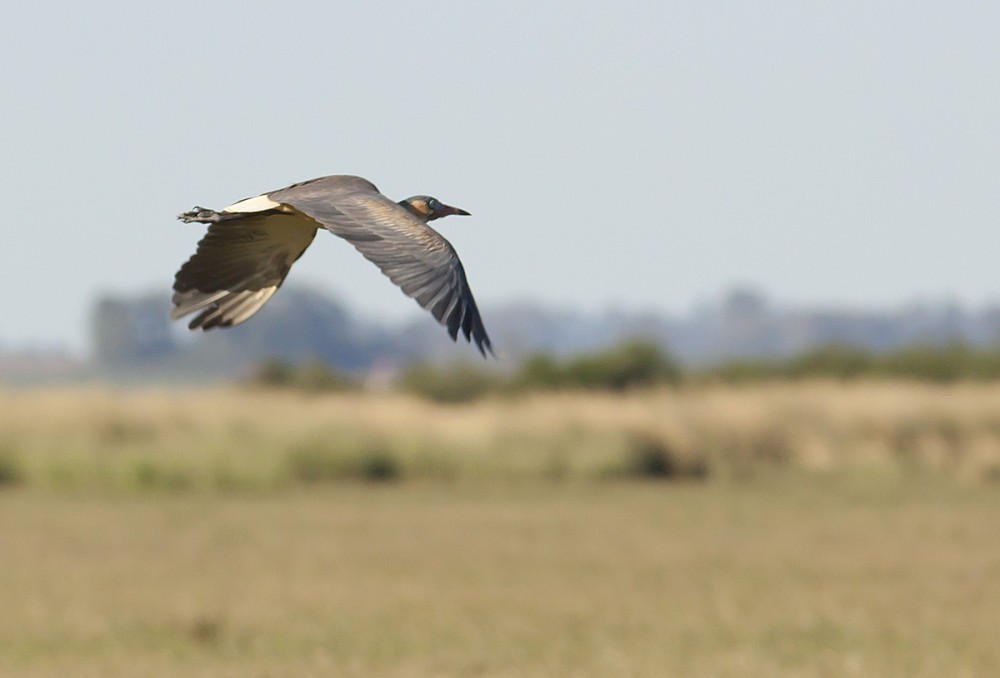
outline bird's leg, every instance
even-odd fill
[[[216,223],[224,219],[226,216],[210,209],[196,206],[191,210],[180,214],[177,218],[187,223],[195,222],[206,223]]]

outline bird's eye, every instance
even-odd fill
[[[432,198],[427,201],[428,207],[433,211],[437,211],[441,205],[437,199]]]

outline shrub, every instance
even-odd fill
[[[740,382],[776,378],[831,377],[845,379],[860,377],[886,377],[945,383],[963,379],[984,380],[1000,378],[1000,348],[978,349],[957,343],[942,345],[912,346],[881,354],[858,348],[837,345],[823,347],[786,360],[734,361],[707,370],[701,374],[731,382]]]
[[[977,376],[975,365],[978,356],[969,348],[959,345],[949,345],[940,347],[920,346],[910,347],[883,357],[881,361],[881,371],[888,375],[944,383],[967,377],[971,378]],[[985,363],[980,356],[979,363]],[[980,352],[981,357],[986,352]]]
[[[631,387],[652,385],[659,383],[677,383],[680,378],[680,370],[665,354],[658,345],[647,341],[633,340],[603,352],[571,360],[565,367],[566,382],[588,388],[604,388],[621,391]]]
[[[708,469],[705,460],[701,457],[681,454],[675,447],[659,435],[643,431],[629,433],[626,442],[625,457],[622,473],[625,477],[635,478],[658,479],[703,478],[707,475]]]
[[[676,463],[672,451],[660,440],[648,436],[630,441],[627,452],[626,474],[636,477],[661,478],[672,476],[676,473]]]
[[[23,482],[25,478],[24,470],[20,461],[11,450],[4,446],[0,448],[0,488],[14,486]]]
[[[722,380],[727,383],[744,383],[774,379],[783,377],[784,366],[776,362],[761,360],[733,360],[703,371],[700,376]]]
[[[395,456],[386,449],[382,447],[371,449],[359,456],[357,465],[358,477],[366,480],[375,481],[393,480],[399,478],[402,474],[400,465]]]
[[[540,353],[529,357],[522,363],[519,373],[515,380],[515,386],[522,388],[554,388],[564,385],[566,380],[565,372],[559,364],[552,356]]]
[[[471,401],[501,388],[502,382],[499,377],[465,363],[461,363],[447,367],[437,367],[427,364],[418,364],[408,369],[401,378],[400,384],[404,390],[437,402],[448,403],[457,403]]]
[[[606,389],[621,391],[629,388],[666,383],[677,383],[681,376],[680,369],[656,343],[639,340],[633,340],[600,352],[576,357],[562,364],[544,353],[533,356],[524,362],[514,383],[521,388],[544,388],[573,387],[599,390]]]
[[[803,354],[789,362],[784,370],[787,376],[794,377],[819,376],[831,377],[843,379],[853,378],[872,373],[875,367],[875,358],[866,350],[844,346],[827,346]]]
[[[314,360],[303,363],[295,370],[293,384],[297,387],[304,390],[317,392],[322,391],[341,391],[349,389],[353,384],[349,379],[322,360]]]
[[[402,468],[396,456],[384,445],[377,443],[364,444],[354,447],[317,441],[293,447],[288,454],[288,465],[291,476],[296,480],[306,483],[315,483],[349,479],[356,479],[372,481],[383,481],[396,479],[402,477]]]
[[[268,359],[259,363],[256,367],[250,379],[252,383],[262,386],[271,387],[286,387],[292,384],[294,371],[293,367],[290,363],[276,359]]]
[[[251,383],[270,388],[291,388],[314,392],[347,390],[354,387],[353,381],[321,359],[307,361],[297,365],[275,359],[269,359],[259,363],[250,379]]]

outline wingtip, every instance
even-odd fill
[[[496,353],[495,353],[490,340],[489,337],[484,335],[484,336],[476,341],[476,346],[484,359],[488,359],[491,357],[497,359]]]

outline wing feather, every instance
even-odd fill
[[[455,341],[460,328],[467,340],[473,342],[482,355],[494,353],[459,257],[449,242],[435,230],[396,203],[383,196],[371,183],[359,178],[341,176],[318,179],[267,194],[268,198],[305,215],[349,242],[407,294],[431,313]]]
[[[172,317],[176,319],[197,311],[202,311],[189,323],[189,328],[206,330],[219,326],[224,327],[239,324],[253,316],[273,295],[286,277],[291,266],[302,254],[314,238],[317,228],[313,221],[300,216],[273,212],[257,212],[211,224],[206,235],[199,243],[196,252],[181,268],[175,276]]]

